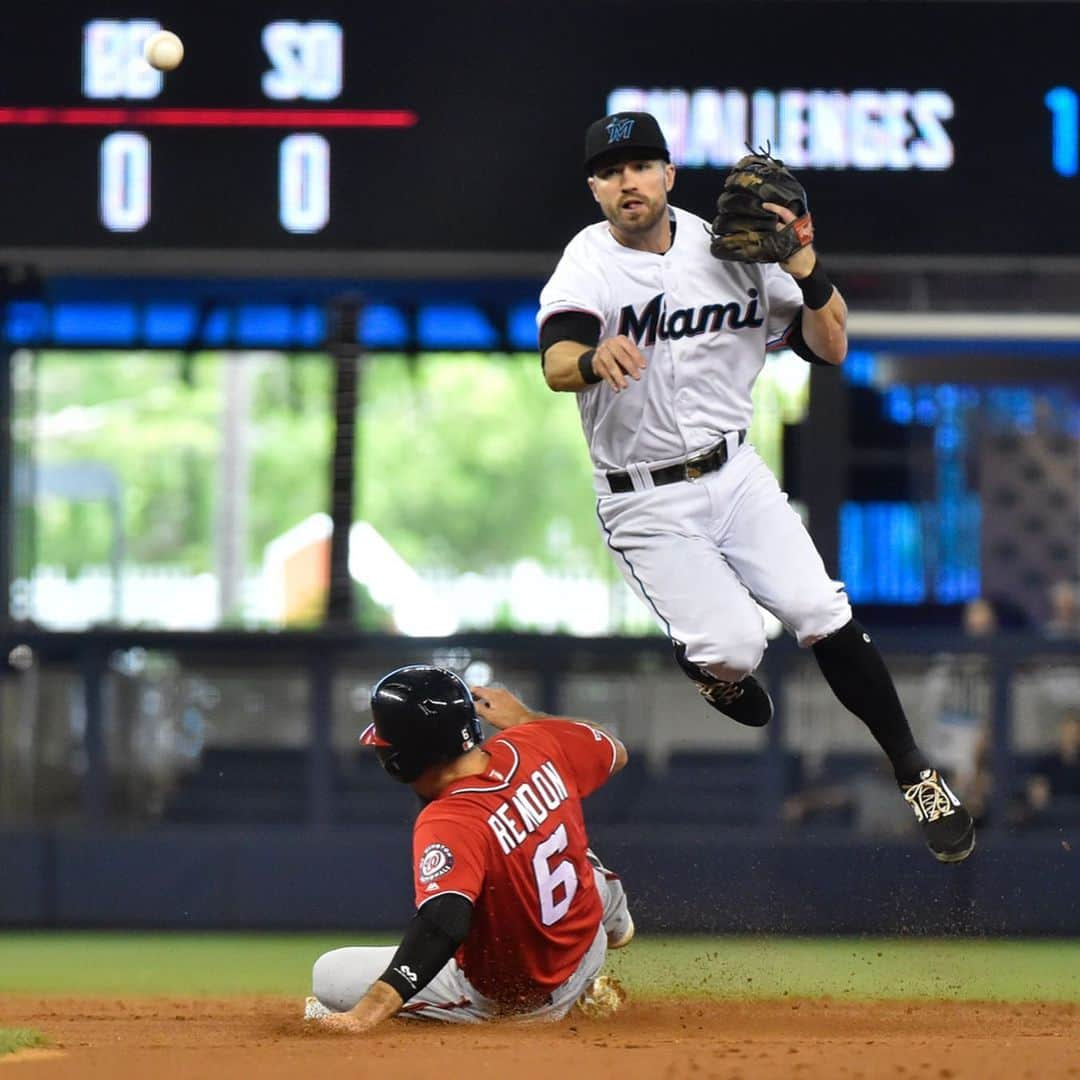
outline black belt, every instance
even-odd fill
[[[685,480],[697,480],[701,475],[717,470],[725,464],[728,458],[728,446],[726,438],[703,454],[680,463],[649,470],[655,487]],[[634,490],[630,474],[624,471],[607,472],[606,477],[612,493],[625,493]],[[738,445],[742,446],[746,436],[746,429],[738,431]]]

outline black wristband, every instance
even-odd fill
[[[457,893],[446,893],[426,901],[408,925],[388,968],[379,976],[380,980],[394,988],[405,1002],[429,983],[449,960],[466,937],[471,924],[473,905],[467,897]]]
[[[802,279],[795,279],[797,285],[802,292],[804,305],[811,310],[818,310],[826,306],[831,298],[835,287],[825,272],[820,260],[818,258],[810,275]]]
[[[596,373],[593,367],[593,360],[596,350],[590,349],[581,354],[578,360],[578,365],[579,371],[583,380],[586,384],[594,384],[602,381],[602,377]]]
[[[390,985],[399,994],[403,1002],[407,1002],[411,997],[417,993],[419,988],[406,978],[396,969],[391,968],[381,974],[378,980]]]

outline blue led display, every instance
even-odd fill
[[[536,349],[538,345],[538,332],[535,320],[538,309],[537,304],[521,304],[510,307],[507,317],[507,332],[511,348],[520,351],[531,351]]]
[[[1080,154],[1078,150],[1078,128],[1080,120],[1080,111],[1077,92],[1069,87],[1060,86],[1052,89],[1045,96],[1045,103],[1051,114],[1052,120],[1052,164],[1058,174],[1065,177],[1077,176]]]
[[[493,349],[499,344],[499,336],[486,315],[478,307],[462,304],[437,304],[421,308],[417,317],[417,334],[420,347],[429,350],[451,349]]]
[[[123,346],[134,345],[141,338],[138,313],[134,304],[110,303],[70,302],[53,306],[52,339],[59,346],[92,346],[104,341],[111,345]]]
[[[195,304],[161,302],[147,304],[144,314],[143,331],[147,340],[153,342],[160,347],[174,348],[185,347],[196,338],[198,326],[198,312]]]
[[[233,337],[233,310],[223,305],[215,305],[206,311],[202,320],[201,339],[204,348],[225,347],[231,344]]]
[[[50,310],[44,303],[37,301],[13,301],[8,304],[4,326],[4,337],[11,346],[33,345],[46,340],[49,334],[49,318]]]
[[[922,603],[927,599],[924,575],[923,528],[921,510],[915,504],[878,502],[855,503],[847,502],[841,508],[839,548],[840,573],[852,601],[908,605]]]
[[[979,495],[968,488],[967,459],[972,439],[980,427],[1029,433],[1039,426],[1074,436],[1080,435],[1080,413],[1076,393],[1065,388],[1012,386],[984,387],[944,384],[892,387],[884,392],[885,413],[893,423],[933,426],[935,501],[926,503],[846,503],[840,515],[840,570],[854,600],[881,603],[961,603],[980,595],[982,586],[980,550],[982,511]]]
[[[294,332],[296,347],[314,349],[319,348],[326,339],[326,314],[323,308],[314,304],[303,304],[294,310]]]
[[[876,358],[874,353],[866,350],[849,350],[841,370],[847,381],[853,385],[860,386],[869,386],[873,384],[876,372]]]
[[[284,304],[271,305],[265,304],[240,304],[236,310],[234,343],[239,347],[258,348],[272,348],[284,341],[295,340],[292,307]]]
[[[3,341],[12,346],[112,348],[116,347],[211,349],[215,348],[322,349],[328,323],[325,306],[314,303],[195,302],[154,299],[144,303],[121,301],[11,301],[5,305],[0,323]],[[506,309],[505,335],[494,326],[490,315],[477,304],[427,304],[414,307],[376,302],[363,307],[359,337],[368,349],[487,350],[506,348],[531,351],[536,349],[535,305],[519,305]]]
[[[409,324],[403,311],[388,304],[373,304],[365,307],[361,314],[360,336],[363,344],[369,348],[395,348],[402,349],[408,347],[411,338]]]
[[[885,413],[888,419],[895,423],[902,424],[909,424],[913,422],[914,416],[914,406],[910,387],[904,386],[896,386],[888,388],[884,393],[884,403]]]

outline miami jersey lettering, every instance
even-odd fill
[[[593,384],[576,395],[589,450],[598,470],[624,469],[633,464],[675,460],[716,443],[724,432],[749,428],[752,411],[751,391],[768,348],[782,347],[801,309],[802,296],[792,277],[774,264],[733,264],[711,256],[706,221],[687,211],[671,208],[675,232],[671,249],[664,255],[624,247],[612,236],[607,220],[586,227],[571,240],[541,294],[538,327],[556,313],[577,311],[594,315],[601,323],[601,340],[623,334],[632,339],[648,361],[642,378],[617,395],[604,383]]]

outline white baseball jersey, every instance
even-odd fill
[[[718,260],[710,254],[707,224],[699,216],[673,207],[675,231],[672,247],[663,255],[626,248],[613,238],[606,220],[586,227],[572,239],[541,295],[537,326],[558,312],[580,311],[594,315],[601,321],[601,340],[623,333],[635,341],[648,363],[640,379],[616,394],[602,381],[576,394],[583,426],[595,466],[600,470],[625,469],[632,465],[671,461],[716,444],[725,432],[749,428],[752,411],[751,389],[763,365],[766,349],[783,347],[801,309],[803,298],[793,278],[774,264],[743,264]]]
[[[647,604],[668,636],[684,645],[687,657],[724,680],[737,681],[756,668],[767,644],[759,604],[779,618],[806,645],[850,622],[851,612],[841,584],[830,579],[812,541],[769,469],[748,442],[740,446],[729,433],[749,427],[752,411],[751,389],[763,366],[767,349],[785,346],[802,308],[802,295],[793,278],[774,264],[743,264],[718,260],[710,254],[706,223],[694,214],[673,208],[676,231],[671,249],[662,255],[625,248],[614,239],[605,220],[588,227],[573,238],[541,295],[538,325],[559,312],[582,311],[601,320],[601,339],[623,334],[636,341],[648,364],[641,377],[616,394],[604,381],[576,393],[582,422],[596,469],[597,515],[606,541],[631,589]],[[653,486],[649,467],[669,464],[715,445],[727,434],[729,458],[722,468],[692,480]],[[635,475],[634,491],[613,494],[604,473],[622,469]]]

